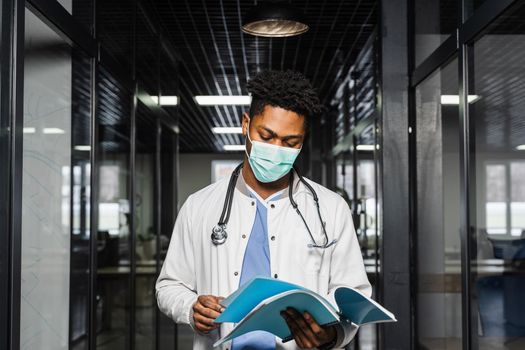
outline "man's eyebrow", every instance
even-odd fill
[[[267,132],[273,137],[277,136],[277,134],[272,130],[264,126],[260,126],[259,128],[263,129]]]
[[[280,138],[283,140],[287,140],[297,138],[301,138],[304,136],[300,135],[287,135]],[[267,132],[273,137],[279,136],[274,131],[264,126],[260,126],[260,128],[265,130]]]

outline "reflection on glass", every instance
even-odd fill
[[[97,349],[127,349],[129,345],[130,289],[130,220],[131,216],[130,203],[130,117],[131,102],[130,93],[121,87],[118,83],[108,72],[101,68],[98,81],[99,103],[97,116],[98,122],[98,172],[99,176],[98,193],[99,204],[98,208],[97,243],[97,286],[96,297]]]
[[[458,87],[457,60],[454,60],[421,83],[416,90],[416,108],[417,126],[416,137],[417,147],[417,278],[417,312],[416,316],[418,348],[431,349],[461,349],[461,279],[459,218],[460,204],[459,190],[460,180],[459,139],[459,105],[441,104],[441,95],[457,95]]]
[[[156,303],[154,286],[157,275],[157,245],[158,231],[157,209],[156,172],[157,126],[155,116],[140,102],[137,109],[137,134],[135,166],[136,171],[135,178],[135,213],[134,211],[136,241],[135,252],[137,272],[136,283],[136,298],[135,303],[136,307],[135,322],[135,345],[137,349],[155,349],[155,335]]]
[[[347,201],[349,206],[352,207],[353,195],[353,166],[352,159],[350,153],[346,152],[338,156],[336,163],[336,192],[340,194]]]
[[[456,31],[458,20],[458,8],[461,4],[461,1],[455,0],[414,0],[415,26],[415,61],[416,67],[425,59],[448,38]],[[456,90],[453,94],[457,94]]]
[[[473,146],[470,150],[475,181],[472,189],[475,193],[475,201],[471,202],[472,222],[471,279],[474,283],[471,297],[473,310],[471,320],[477,349],[525,349],[525,300],[522,295],[525,288],[525,170],[525,116],[523,112],[525,104],[525,71],[522,66],[525,55],[525,29],[521,24],[525,11],[525,5],[521,2],[513,9],[488,28],[487,32],[475,42],[469,51],[473,77],[469,93],[481,96],[476,102],[469,104],[469,116],[475,135]]]
[[[160,158],[160,175],[161,185],[160,200],[161,204],[160,225],[160,251],[158,255],[159,261],[159,271],[165,259],[175,220],[177,208],[177,200],[176,183],[175,178],[178,173],[176,168],[178,155],[177,146],[177,135],[171,129],[162,124],[161,131]],[[171,349],[175,348],[176,338],[176,324],[169,318],[162,313],[158,311],[159,319],[159,324],[158,324],[161,349]]]
[[[73,53],[73,71],[72,100],[73,104],[72,133],[72,203],[71,244],[70,249],[71,253],[70,298],[70,332],[71,348],[75,350],[86,349],[88,345],[89,319],[89,311],[90,251],[90,224],[91,212],[90,208],[91,192],[90,182],[91,178],[91,97],[89,93],[91,85],[91,67],[89,59],[83,55],[80,51],[75,49]]]
[[[70,217],[71,189],[70,182],[71,160],[71,122],[72,74],[71,47],[49,27],[28,10],[25,10],[24,83],[24,117],[22,197],[21,299],[20,314],[20,343],[22,349],[68,349],[69,343],[70,249],[70,236],[71,230]]]
[[[368,277],[372,285],[373,291],[373,297],[377,298],[378,289],[377,280],[377,275],[379,271],[380,262],[379,251],[379,232],[376,219],[378,213],[376,183],[376,134],[375,132],[376,124],[372,123],[361,132],[356,139],[356,145],[354,151],[354,157],[356,157],[356,168],[354,189],[355,193],[353,213],[354,213],[354,224],[361,249]],[[359,346],[363,349],[376,349],[378,340],[377,333],[377,326],[373,324],[361,327],[359,338]]]
[[[465,10],[466,18],[464,19],[467,19],[475,13],[475,11],[479,9],[487,0],[465,0]]]

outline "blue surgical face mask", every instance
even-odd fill
[[[250,166],[255,176],[260,182],[267,183],[274,182],[289,173],[295,161],[301,150],[295,148],[279,146],[257,141],[251,141],[249,133],[249,123],[248,125],[247,138],[251,144],[251,150],[249,155],[245,147],[246,154],[247,154]]]

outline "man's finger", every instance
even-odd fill
[[[280,312],[281,317],[282,316],[291,332],[294,339],[298,347],[303,348],[301,340],[298,336],[298,330],[296,329],[296,325],[292,321],[289,315],[284,310]]]
[[[298,326],[304,335],[306,339],[305,339],[304,343],[308,343],[310,347],[318,345],[319,341],[317,340],[317,336],[315,335],[309,325],[304,318],[303,315],[293,308],[287,308],[287,312]]]
[[[210,331],[214,330],[217,327],[211,327],[207,325],[200,322],[196,322],[195,325],[196,329],[202,332],[207,333]]]
[[[220,314],[220,313],[213,309],[205,306],[200,305],[196,307],[196,310],[194,308],[194,314],[197,310],[197,313],[201,314],[205,316],[213,319],[217,318]]]
[[[305,319],[313,333],[315,334],[318,340],[320,340],[324,336],[326,332],[306,310],[303,314],[304,319]]]
[[[210,298],[211,299],[205,299],[202,304],[206,307],[210,309],[212,309],[219,313],[223,311],[224,308],[215,300]]]
[[[300,348],[306,348],[310,347],[308,343],[308,337],[306,336],[294,317],[287,311],[283,311],[283,316],[285,319],[292,333],[297,344]]]
[[[209,318],[201,314],[194,314],[194,318],[196,322],[197,321],[201,323],[211,327],[214,327],[219,326],[213,322],[215,320],[210,318]]]

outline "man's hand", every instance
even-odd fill
[[[219,327],[219,325],[212,322],[220,315],[224,308],[220,303],[224,298],[211,295],[200,295],[197,300],[193,306],[193,316],[195,328],[199,331],[203,333],[207,333]]]
[[[330,326],[320,326],[308,312],[300,313],[295,308],[288,308],[280,313],[287,323],[291,331],[297,346],[308,349],[320,347],[333,341],[336,339],[337,333],[334,325]]]

